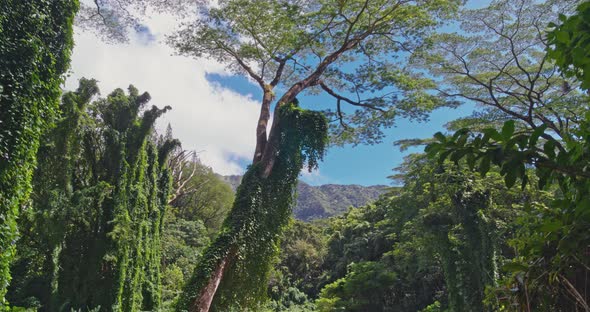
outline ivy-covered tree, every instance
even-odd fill
[[[4,298],[10,279],[10,264],[13,258],[18,234],[16,222],[19,212],[27,201],[31,188],[30,182],[36,159],[36,154],[41,133],[51,125],[56,115],[63,77],[69,65],[69,58],[72,46],[72,27],[74,15],[78,8],[78,0],[50,1],[39,0],[25,1],[16,1],[8,0],[0,2],[0,91],[0,305],[6,305]]]
[[[336,121],[332,124],[333,142],[372,143],[382,139],[381,127],[392,125],[395,116],[402,115],[419,118],[433,108],[448,104],[429,94],[407,86],[404,72],[394,61],[402,52],[420,44],[423,34],[456,9],[459,1],[287,1],[264,0],[250,1],[232,0],[205,7],[197,20],[186,25],[168,40],[182,55],[206,57],[223,62],[229,69],[254,81],[262,95],[261,111],[256,130],[256,146],[252,164],[237,193],[237,198],[220,236],[210,247],[178,306],[179,310],[208,311],[214,298],[244,308],[258,302],[263,292],[270,259],[274,256],[281,230],[288,220],[290,198],[294,185],[304,157],[313,168],[321,157],[326,143],[325,120],[317,114],[288,108],[302,92],[324,92],[336,100],[335,109],[326,113]],[[273,103],[275,107],[272,127],[267,131]],[[350,104],[356,111],[342,109],[341,104]],[[389,89],[391,81],[398,85],[397,90]]]
[[[27,232],[19,249],[20,258],[13,269],[23,280],[12,288],[12,296],[24,303],[36,296],[43,310],[100,308],[105,311],[133,311],[158,309],[161,301],[160,265],[162,220],[168,202],[171,180],[166,163],[167,153],[178,143],[174,141],[160,142],[159,147],[151,135],[155,120],[170,107],[159,109],[155,107],[144,109],[150,98],[148,93],[141,94],[131,85],[128,94],[118,88],[106,98],[91,102],[98,92],[96,81],[82,79],[78,90],[64,94],[60,108],[63,113],[55,128],[45,136],[39,154],[39,167],[35,174],[32,207],[22,222]]]
[[[423,156],[411,159],[407,165],[409,175],[406,179],[406,187],[412,185],[411,193],[418,202],[419,209],[414,226],[414,234],[420,236],[425,249],[438,258],[443,275],[448,296],[448,307],[450,311],[492,311],[494,307],[487,307],[484,303],[486,287],[494,285],[498,274],[498,263],[500,243],[500,229],[498,225],[502,209],[518,202],[518,198],[510,200],[508,192],[501,194],[492,191],[502,181],[497,179],[478,179],[474,173],[460,170],[450,165],[426,161]],[[414,182],[409,179],[419,180]]]
[[[498,269],[515,258],[514,250],[509,243],[522,223],[515,221],[537,214],[540,210],[532,208],[548,203],[551,196],[530,187],[524,190],[505,188],[501,175],[496,170],[483,178],[473,171],[457,166],[451,162],[439,163],[422,155],[410,155],[394,177],[401,187],[393,189],[374,204],[352,209],[345,215],[332,220],[325,231],[330,236],[327,255],[324,260],[322,277],[315,283],[326,284],[316,302],[318,309],[325,311],[484,311],[497,308],[498,301],[489,300],[486,296],[504,273]],[[376,287],[367,293],[365,287]],[[365,282],[368,286],[360,287]]]

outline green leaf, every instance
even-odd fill
[[[479,167],[479,173],[483,176],[484,176],[489,172],[491,159],[491,156],[487,155],[481,159]]]
[[[523,175],[521,179],[521,190],[525,191],[526,186],[529,182],[529,179],[527,175]]]
[[[464,157],[467,153],[467,151],[465,150],[456,150],[451,156],[450,160],[456,163]]]
[[[494,140],[495,141],[499,141],[503,138],[502,137],[499,132],[495,129],[491,128],[488,128],[483,130],[484,135],[485,135],[483,140],[487,142],[487,138],[490,138]]]
[[[435,154],[440,150],[441,144],[437,143],[433,143],[426,145],[426,147],[424,148],[424,152],[430,156],[433,156],[430,154]]]
[[[466,155],[466,161],[470,169],[473,169],[475,166],[475,155],[472,153],[470,153]]]
[[[451,150],[447,150],[440,154],[438,161],[440,165],[441,164],[446,160],[446,159],[453,151]]]
[[[516,181],[516,173],[512,170],[508,170],[504,178],[505,183],[508,188],[509,188],[513,187]]]
[[[544,189],[548,182],[551,176],[551,172],[549,169],[545,168],[537,168],[536,173],[539,179],[538,181],[538,185],[540,189]]]
[[[463,145],[464,143],[465,140],[462,139],[465,138],[468,136],[469,130],[469,129],[464,128],[455,132],[453,136],[452,135],[452,140],[455,141],[460,145]],[[460,144],[459,141],[463,140],[463,141],[463,144]]]
[[[504,140],[508,141],[513,134],[515,130],[515,121],[513,120],[509,120],[504,123],[504,124],[501,131],[501,134]]]
[[[529,141],[529,147],[533,148],[537,144],[539,137],[543,134],[547,127],[545,124],[541,126],[536,128],[531,135]]]
[[[581,216],[590,213],[590,198],[583,198],[577,203],[576,208],[576,215]]]
[[[447,141],[447,139],[445,135],[440,132],[438,132],[434,134],[434,138],[436,138],[439,142],[444,143],[448,142]]]
[[[544,145],[544,149],[543,147],[544,152],[548,157],[550,159],[555,159],[556,156],[555,151],[555,142],[550,140],[551,141],[547,141]]]
[[[555,34],[555,38],[556,38],[558,42],[566,44],[570,41],[570,37],[568,32],[562,31],[556,31]]]

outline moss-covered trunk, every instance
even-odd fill
[[[321,113],[305,111],[292,104],[279,107],[274,126],[278,143],[274,154],[272,170],[267,170],[269,163],[263,160],[249,167],[238,189],[232,210],[225,221],[221,232],[215,242],[208,248],[191,279],[187,284],[177,306],[178,311],[225,311],[231,307],[241,310],[256,307],[266,295],[267,279],[271,264],[278,251],[280,236],[289,219],[299,173],[305,163],[311,168],[316,167],[324,152],[324,148],[327,141],[327,121]]]

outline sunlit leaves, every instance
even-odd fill
[[[559,15],[559,26],[552,22],[549,26],[555,28],[548,34],[548,39],[551,46],[549,50],[549,56],[553,58],[562,71],[569,77],[576,76],[582,83],[581,87],[585,89],[590,89],[590,2],[586,1],[578,6],[576,14],[568,18],[564,15]]]

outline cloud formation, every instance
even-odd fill
[[[158,129],[164,129],[169,122],[172,126],[174,135],[181,140],[184,149],[197,150],[202,161],[221,174],[239,174],[243,172],[243,164],[248,162],[252,155],[255,143],[255,128],[260,106],[252,96],[245,96],[206,80],[206,73],[228,74],[222,65],[210,60],[196,60],[185,57],[173,55],[173,50],[162,43],[165,34],[170,32],[174,27],[175,23],[173,18],[166,16],[155,16],[140,31],[132,36],[128,44],[108,44],[101,41],[93,34],[76,30],[75,39],[76,45],[73,52],[71,74],[66,83],[66,89],[72,90],[77,87],[78,79],[82,77],[97,79],[103,96],[118,88],[126,88],[131,83],[141,91],[148,91],[152,97],[151,104],[161,107],[169,104],[173,109],[163,116],[158,124]]]

